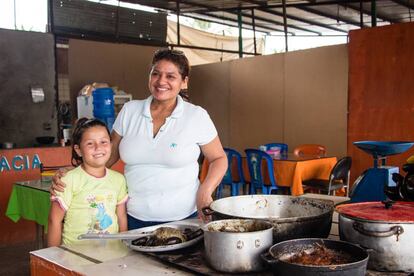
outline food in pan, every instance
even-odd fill
[[[317,243],[313,248],[309,249],[305,249],[284,260],[285,261],[291,263],[303,265],[321,266],[322,265],[337,265],[349,263],[353,262],[352,256],[344,252],[333,250],[328,248],[324,245]]]
[[[194,231],[192,229],[186,228],[182,230],[176,228],[168,227],[158,227],[153,233],[153,234],[148,236],[139,238],[132,241],[132,245],[139,246],[163,246],[177,244],[185,242],[193,239],[197,237],[203,233],[201,229]]]
[[[237,222],[229,221],[230,222],[225,222],[218,224],[213,224],[208,227],[208,230],[214,232],[222,232],[239,233],[250,232],[261,231],[267,229],[266,227],[267,226],[260,223],[254,222],[253,223],[249,222],[245,222],[241,221]]]

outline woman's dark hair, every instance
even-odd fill
[[[183,80],[187,77],[189,77],[190,71],[190,65],[188,60],[184,53],[184,52],[177,50],[165,49],[161,49],[156,51],[153,57],[151,66],[152,65],[153,66],[157,63],[162,60],[166,60],[171,62],[177,66],[179,70],[179,72]],[[189,101],[189,96],[187,90],[181,90],[179,94],[184,100]]]
[[[74,148],[75,145],[81,146],[80,145],[84,132],[88,129],[92,127],[99,126],[105,127],[106,131],[110,137],[110,133],[105,123],[97,119],[89,119],[84,117],[77,120],[75,127],[72,134],[72,157],[71,162],[73,166],[77,166],[83,163],[83,161],[82,157],[77,154]]]

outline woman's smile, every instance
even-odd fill
[[[149,83],[149,88],[151,93],[155,100],[160,101],[164,101],[175,100],[178,94],[182,89],[186,87],[187,83],[187,78],[183,80],[178,67],[173,63],[169,61],[165,60],[161,60],[153,66],[150,74]]]

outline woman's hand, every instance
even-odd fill
[[[199,189],[198,189],[196,201],[197,206],[198,218],[205,222],[205,223],[210,221],[211,220],[211,216],[205,216],[202,211],[203,208],[205,207],[209,207],[209,206],[213,200],[212,195],[211,197],[212,192],[208,190],[205,189],[205,185],[203,190],[203,185],[200,185]]]
[[[66,173],[70,170],[66,168],[62,168],[58,170],[52,178],[52,185],[50,188],[50,192],[52,196],[56,196],[57,192],[63,192],[66,186],[64,182],[61,181],[61,178],[66,175]]]
[[[211,220],[210,216],[205,216],[202,212],[202,208],[208,207],[213,200],[212,195],[215,189],[219,184],[223,177],[227,169],[228,164],[226,155],[224,151],[218,136],[209,143],[200,147],[205,157],[209,163],[209,169],[206,177],[203,182],[200,186],[197,193],[197,204],[198,216],[205,222]]]

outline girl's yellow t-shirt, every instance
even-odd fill
[[[80,166],[68,172],[62,180],[66,185],[65,192],[58,192],[56,196],[51,199],[56,200],[66,212],[64,222],[62,237],[63,244],[71,244],[77,242],[79,235],[87,233],[117,233],[119,230],[116,212],[116,208],[118,204],[125,204],[128,198],[126,182],[123,175],[110,169],[106,169],[106,175],[101,178],[97,178],[88,174]]]

